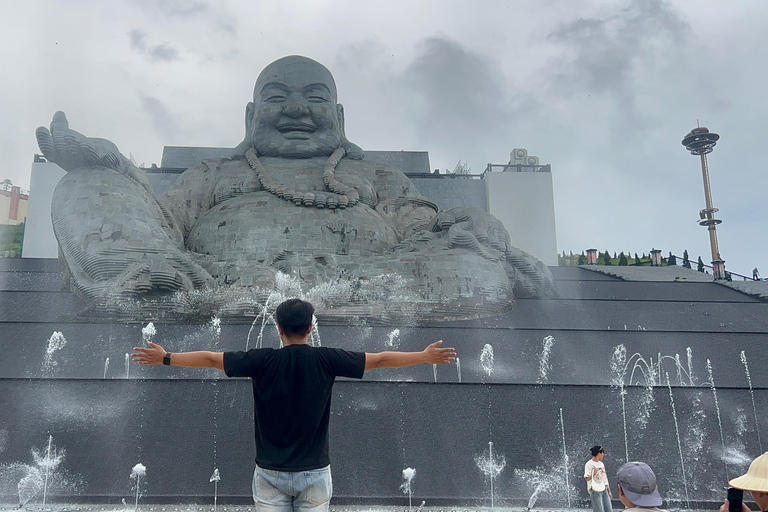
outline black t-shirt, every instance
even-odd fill
[[[329,422],[332,387],[336,376],[362,378],[365,367],[365,353],[302,345],[288,345],[280,349],[267,348],[250,350],[246,352],[224,352],[224,370],[228,377],[251,377],[254,399],[256,462],[260,468],[283,471],[304,471],[329,466]]]

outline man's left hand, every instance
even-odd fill
[[[426,362],[433,364],[448,364],[456,359],[456,353],[454,348],[439,348],[443,341],[441,340],[431,344],[423,351],[426,357]]]
[[[137,363],[143,365],[158,365],[162,364],[166,351],[158,344],[148,341],[147,343],[150,348],[134,347],[134,351],[131,355],[132,360]]]

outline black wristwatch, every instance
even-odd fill
[[[163,365],[167,365],[170,366],[171,364],[171,357],[172,353],[168,352],[167,351],[163,358]]]

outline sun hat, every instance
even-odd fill
[[[642,462],[628,462],[621,466],[617,472],[617,479],[624,493],[627,497],[634,505],[642,507],[659,507],[662,503],[662,499],[659,493],[655,474],[648,465]]]
[[[746,474],[729,481],[729,485],[736,488],[749,491],[768,492],[768,451],[753,460]]]

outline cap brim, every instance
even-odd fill
[[[768,478],[763,478],[757,477],[747,474],[729,481],[729,485],[736,488],[749,491],[768,492]]]
[[[640,494],[629,491],[622,486],[622,490],[627,497],[634,505],[642,507],[658,507],[662,505],[662,499],[659,492],[658,487],[650,494]]]

